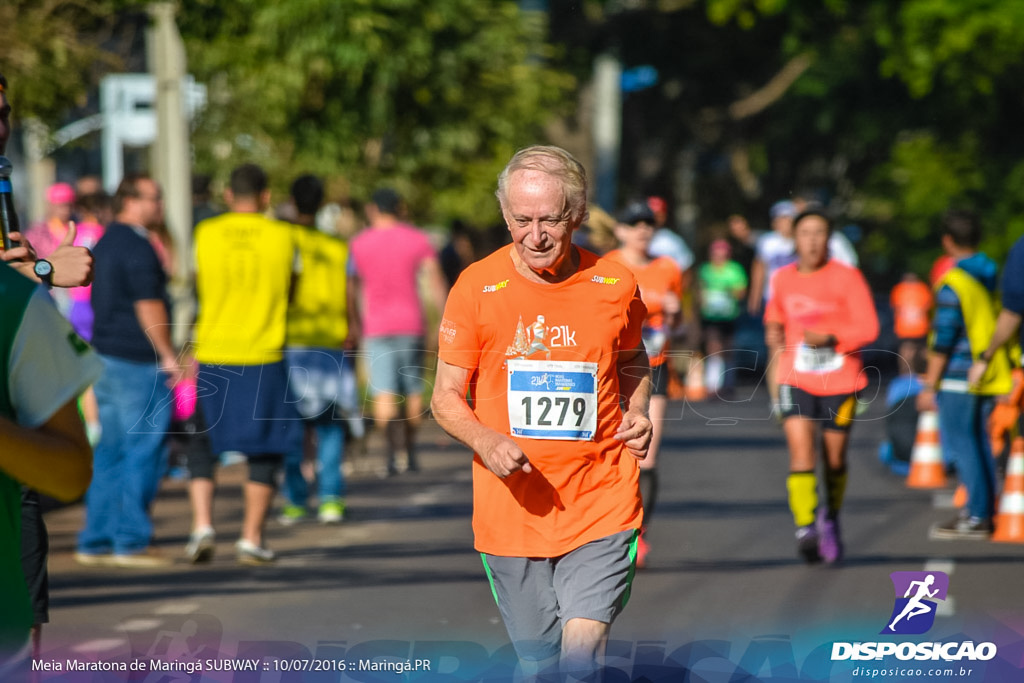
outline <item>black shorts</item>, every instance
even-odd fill
[[[779,386],[779,406],[783,419],[798,417],[823,422],[823,429],[848,432],[855,416],[857,400],[856,394],[848,393],[834,395],[818,396],[793,386],[784,384]]]
[[[46,526],[43,520],[39,494],[23,485],[21,499],[21,554],[22,568],[31,599],[33,612],[34,624],[38,625],[49,622],[48,610],[49,600],[47,563],[48,549],[48,535]]]
[[[651,367],[652,395],[657,396],[667,396],[667,392],[669,380],[668,363],[667,361],[659,365]]]
[[[701,319],[701,326],[705,333],[709,330],[713,330],[720,335],[720,339],[725,340],[729,339],[734,335],[736,326],[735,320],[717,320]]]

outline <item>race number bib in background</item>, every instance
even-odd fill
[[[836,371],[842,368],[845,356],[836,352],[832,347],[812,347],[802,343],[796,350],[794,367],[796,371],[810,373],[826,373]]]
[[[508,360],[508,409],[510,429],[513,436],[541,439],[576,440],[593,440],[597,422],[597,363],[557,361]]]

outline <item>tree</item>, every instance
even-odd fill
[[[498,217],[493,192],[497,172],[517,148],[537,141],[542,123],[565,108],[572,79],[543,65],[550,52],[542,39],[542,27],[526,18],[509,0],[355,0],[345,3],[304,0],[277,3],[252,0],[188,0],[183,4],[181,25],[193,74],[210,85],[210,103],[194,138],[198,166],[220,172],[245,159],[265,165],[280,187],[301,171],[346,179],[354,196],[365,197],[378,182],[392,183],[405,195],[418,218],[438,219],[462,215],[475,223]]]
[[[553,11],[553,31],[565,40],[566,67],[580,74],[594,54],[617,50],[626,68],[649,63],[662,75],[658,88],[626,96],[621,173],[627,184],[622,193],[664,191],[679,198],[684,159],[695,177],[702,240],[726,214],[742,210],[761,223],[770,202],[808,188],[818,191],[841,218],[859,223],[867,235],[860,248],[867,270],[891,276],[906,267],[919,269],[939,252],[935,227],[939,214],[951,205],[979,209],[991,237],[984,246],[997,258],[1024,226],[1024,196],[1014,181],[1024,178],[1024,138],[1014,133],[1020,109],[1019,85],[1024,69],[1018,57],[1024,45],[1024,5],[983,0],[702,0],[591,0],[580,7],[560,5]]]
[[[15,108],[19,118],[33,117],[51,125],[57,123],[74,106],[84,104],[86,95],[99,78],[101,70],[110,68],[117,62],[114,54],[103,46],[116,4],[113,0],[4,0],[0,5],[0,43],[3,47],[0,68],[16,91]]]

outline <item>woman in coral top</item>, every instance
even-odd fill
[[[847,482],[846,453],[849,431],[855,415],[856,393],[867,385],[858,351],[878,336],[878,321],[870,290],[859,269],[829,259],[828,241],[832,231],[832,221],[818,210],[808,210],[795,217],[794,238],[798,261],[775,272],[765,313],[766,343],[783,347],[777,366],[781,408],[790,455],[790,468],[787,483],[789,504],[795,520],[798,552],[808,562],[838,563],[843,553],[838,518]],[[819,423],[822,429],[825,505],[818,505],[816,434]]]

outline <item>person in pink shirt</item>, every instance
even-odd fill
[[[72,187],[66,183],[55,183],[48,188],[46,193],[47,211],[45,219],[32,225],[25,235],[39,258],[47,258],[60,244],[67,232],[72,215],[72,210],[75,199],[75,193]]]
[[[404,441],[408,470],[418,470],[415,452],[415,432],[423,414],[423,352],[426,339],[426,316],[419,288],[421,276],[427,281],[427,294],[436,310],[443,312],[447,291],[436,251],[423,231],[402,221],[403,206],[401,198],[392,188],[381,188],[374,192],[366,209],[369,226],[352,239],[349,265],[351,280],[349,291],[370,362],[370,394],[374,403],[373,412],[376,426],[385,436],[388,475],[400,472],[397,455]],[[400,407],[404,400],[404,420]]]
[[[868,384],[858,351],[876,338],[880,329],[870,289],[859,270],[830,258],[828,245],[833,222],[819,210],[808,209],[795,217],[792,231],[798,261],[778,269],[772,277],[765,315],[766,343],[782,350],[776,366],[783,423],[790,453],[787,487],[790,506],[795,521],[798,553],[808,562],[838,563],[843,554],[838,518],[847,482],[846,449],[857,403],[856,394]],[[818,424],[822,429],[825,505],[819,505],[816,473]]]
[[[77,232],[73,245],[87,248],[91,251],[104,233],[102,214],[109,212],[110,200],[104,192],[78,196],[74,206],[78,219],[76,223]],[[91,285],[68,289],[68,295],[71,301],[69,319],[76,332],[88,342],[92,338],[93,313],[91,303]]]

